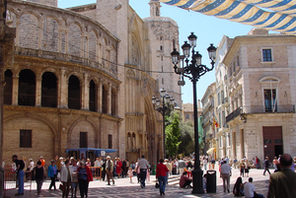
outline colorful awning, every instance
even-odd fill
[[[292,34],[296,34],[296,0],[161,0],[159,1],[171,5],[177,6],[183,9],[196,11],[206,15],[214,16],[225,19],[245,24],[251,25],[256,27],[263,28],[270,30]]]

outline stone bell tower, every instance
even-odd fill
[[[160,8],[161,6],[159,0],[152,0],[149,2],[150,8],[150,17],[159,17],[160,15]]]

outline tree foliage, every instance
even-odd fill
[[[184,156],[187,156],[194,152],[194,128],[191,122],[185,122],[181,121],[180,124],[181,142],[181,143],[179,146],[178,154],[180,154]]]
[[[180,117],[179,113],[175,112],[172,112],[170,116],[169,118],[168,116],[168,121],[169,123],[166,128],[166,152],[167,156],[173,158],[177,156],[179,148],[179,146],[181,142],[180,123]]]

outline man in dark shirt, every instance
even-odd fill
[[[18,193],[14,195],[17,196],[24,195],[24,173],[23,168],[24,170],[25,165],[23,161],[24,160],[18,160],[18,159],[17,155],[13,155],[12,160],[16,165],[17,171],[16,169],[18,188]]]
[[[295,189],[296,181],[296,173],[291,170],[290,168],[292,164],[292,158],[290,154],[283,154],[280,158],[280,171],[273,173],[270,177],[270,181],[268,194],[267,198],[295,198],[296,196],[296,187]]]
[[[269,161],[269,157],[266,157],[264,163],[264,170],[263,175],[265,175],[266,171],[270,174],[269,175],[271,174],[269,170],[270,162]]]

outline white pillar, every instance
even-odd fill
[[[58,98],[58,107],[61,108],[67,108],[68,106],[68,79],[66,77],[65,70],[62,69],[60,73],[59,83],[60,87],[59,85]]]
[[[103,84],[101,80],[98,81],[97,90],[97,110],[98,112],[102,112],[102,88]]]
[[[42,89],[41,91],[42,87],[42,77],[38,74],[37,73],[36,80],[36,86],[35,90],[36,88],[35,95],[35,106],[40,107],[41,105],[41,101]]]
[[[19,80],[19,76],[17,75],[13,75],[13,79],[12,92],[12,105],[18,105],[18,96]]]

